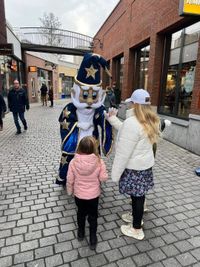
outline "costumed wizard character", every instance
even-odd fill
[[[80,140],[86,136],[93,136],[98,140],[99,148],[105,155],[108,155],[111,149],[113,140],[112,128],[108,121],[105,119],[104,112],[105,108],[103,105],[105,97],[105,94],[101,87],[100,72],[100,66],[111,76],[107,67],[107,62],[104,58],[97,54],[87,53],[84,57],[74,83],[71,94],[72,102],[65,106],[59,118],[61,139],[62,141],[61,147],[62,153],[59,171],[59,176],[56,181],[57,184],[65,185],[68,168],[70,162],[73,158]]]

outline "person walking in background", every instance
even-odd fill
[[[41,95],[41,99],[43,107],[45,104],[47,107],[47,94],[48,90],[46,84],[44,83],[42,83],[42,85],[40,89]]]
[[[78,230],[77,236],[79,241],[83,240],[85,236],[85,226],[86,216],[88,216],[89,227],[90,233],[90,249],[95,250],[97,243],[97,235],[96,237],[97,229],[98,207],[99,197],[101,192],[100,187],[102,182],[107,180],[108,176],[104,162],[100,158],[98,150],[97,142],[95,138],[88,136],[90,137],[85,137],[80,141],[77,152],[71,162],[70,161],[67,177],[67,190],[69,195],[74,194],[76,204],[78,208],[77,214]]]
[[[154,164],[154,157],[152,145],[157,142],[160,135],[159,124],[160,126],[160,120],[156,113],[151,110],[149,93],[143,89],[139,89],[134,91],[131,97],[126,102],[131,102],[131,109],[128,110],[126,115],[127,119],[121,124],[120,120],[116,117],[116,112],[111,110],[107,115],[107,118],[111,125],[119,129],[119,131],[116,143],[116,152],[112,168],[112,172],[111,176],[113,181],[119,182],[119,191],[123,194],[130,195],[132,200],[132,225],[122,225],[121,230],[124,235],[140,240],[144,239],[144,233],[141,227],[144,209],[145,196],[148,191],[154,187],[152,168]]]
[[[7,109],[5,101],[2,95],[0,93],[0,131],[4,130],[3,129],[3,121],[4,113],[5,113]]]
[[[117,107],[118,107],[121,102],[121,93],[120,89],[116,86],[116,82],[113,82],[112,87],[112,89],[115,95],[115,99]]]
[[[112,107],[116,107],[116,102],[114,92],[113,92],[111,87],[108,86],[106,89],[106,96],[104,101],[104,105],[107,112],[108,110],[108,109]]]
[[[19,123],[18,118],[19,117],[23,124],[24,128],[24,130],[27,130],[27,123],[24,116],[25,110],[29,110],[29,103],[26,91],[20,87],[19,81],[18,80],[14,80],[14,85],[13,89],[10,90],[8,94],[8,106],[10,110],[13,114],[14,121],[17,129],[16,135],[21,134],[21,128]]]
[[[50,107],[53,107],[53,102],[54,96],[52,87],[51,86],[48,93],[49,97],[49,100],[51,103]]]

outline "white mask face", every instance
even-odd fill
[[[81,86],[74,84],[71,95],[72,101],[75,106],[80,109],[90,108],[95,109],[99,108],[103,103],[105,98],[105,94],[102,89],[101,87]]]

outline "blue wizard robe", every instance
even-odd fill
[[[79,134],[80,128],[76,125],[78,124],[78,120],[76,112],[77,109],[73,103],[68,103],[64,108],[60,115],[59,120],[60,124],[61,146],[62,155],[59,170],[59,176],[56,181],[57,184],[61,184],[66,185],[66,179],[68,168],[70,162],[73,158],[78,146],[79,138]],[[112,127],[108,121],[106,120],[104,114],[105,108],[103,105],[95,110],[93,121],[94,127],[93,135],[99,142],[99,152],[100,150],[100,143],[102,146],[102,151],[105,156],[109,154],[111,150],[113,141],[113,136]],[[102,128],[101,129],[101,135],[100,135],[98,127]]]

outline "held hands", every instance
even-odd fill
[[[66,189],[68,196],[73,196],[73,194],[72,190],[71,190],[67,188],[67,191]]]
[[[114,108],[109,108],[108,112],[105,111],[104,114],[106,119],[108,120],[110,117],[115,116],[117,115],[118,111],[118,109]]]

